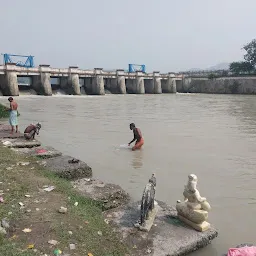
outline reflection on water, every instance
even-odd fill
[[[143,149],[139,150],[141,151],[132,152],[133,154],[132,162],[131,165],[132,165],[134,169],[138,169],[142,168],[143,164]]]
[[[198,177],[198,187],[201,195],[207,197],[213,209],[209,214],[209,221],[219,229],[219,236],[210,246],[191,255],[221,255],[230,247],[244,242],[255,243],[256,187],[256,103],[255,96],[249,96],[181,94],[168,95],[120,95],[90,96],[61,96],[55,95],[54,97],[24,96],[17,98],[21,114],[20,118],[21,130],[28,124],[39,121],[42,123],[40,138],[44,143],[52,146],[66,154],[77,157],[86,162],[92,167],[94,176],[120,185],[131,194],[134,199],[140,199],[145,185],[152,173],[156,173],[157,183],[156,198],[173,205],[177,199],[183,199],[182,192],[189,173],[195,173]],[[132,121],[141,129],[145,142],[143,150],[134,152],[129,149],[120,149],[120,145],[131,140],[133,135],[128,127]],[[7,98],[0,98],[1,103]]]

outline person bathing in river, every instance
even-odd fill
[[[136,141],[135,145],[132,148],[133,151],[138,149],[142,149],[140,148],[142,147],[144,143],[144,138],[143,140],[142,134],[139,128],[136,128],[135,124],[133,123],[131,123],[130,126],[130,130],[133,130],[134,137],[132,141],[129,144],[128,142],[129,147],[132,142]]]
[[[39,132],[41,128],[41,124],[39,123],[38,123],[35,125],[31,124],[26,128],[24,132],[24,136],[26,140],[34,140],[35,136],[35,134],[39,135]]]
[[[18,105],[11,96],[10,98],[9,96],[8,100],[10,103],[10,108],[8,109],[9,111],[9,122],[12,128],[11,133],[12,135],[14,131],[15,126],[16,128],[16,133],[18,133]]]

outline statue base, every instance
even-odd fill
[[[149,211],[149,214],[148,219],[146,219],[143,225],[138,224],[140,223],[135,223],[134,226],[140,230],[142,231],[149,232],[154,222],[156,215],[158,211],[159,207],[157,204],[152,211]]]
[[[209,223],[205,221],[199,224],[197,224],[178,214],[178,218],[183,222],[194,229],[200,232],[202,232],[207,231],[210,227],[210,223]]]

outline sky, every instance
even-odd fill
[[[0,0],[0,52],[35,56],[35,65],[47,64],[57,68],[66,68],[70,66],[77,66],[82,69],[102,68],[107,70],[118,69],[127,69],[129,64],[146,64],[146,71],[174,72],[186,70],[193,68],[207,68],[223,62],[242,61],[244,53],[242,47],[256,37],[255,33],[256,25],[256,0],[134,0],[45,0],[41,1],[37,0]]]

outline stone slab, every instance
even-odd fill
[[[57,175],[62,178],[64,178],[70,180],[75,180],[84,178],[88,178],[92,176],[92,169],[84,162],[80,160],[79,161],[78,163],[70,163],[68,162],[74,158],[70,156],[62,155],[64,156],[60,156],[48,159],[45,159],[45,163],[44,166],[48,169],[52,171]]]
[[[7,139],[7,138],[5,139],[1,139],[1,142],[6,146],[12,148],[31,148],[41,146],[41,143],[38,141],[37,140],[29,141],[26,140],[21,138],[13,138]]]
[[[14,148],[13,150],[19,153],[25,154],[31,156],[35,156],[39,158],[45,159],[57,157],[62,155],[62,153],[51,147],[45,146],[39,146],[41,147],[27,148]]]
[[[74,182],[73,183],[74,188],[81,194],[94,200],[102,203],[102,207],[103,211],[121,206],[128,203],[130,201],[130,197],[128,193],[123,190],[119,185],[105,183],[99,180],[93,179],[81,179]]]
[[[104,212],[104,216],[109,222],[109,223],[119,235],[121,240],[132,250],[130,255],[143,256],[147,255],[156,256],[179,256],[186,255],[192,252],[208,245],[214,238],[218,236],[218,232],[212,227],[204,232],[199,232],[186,225],[177,218],[177,213],[175,207],[171,207],[162,202],[158,201],[160,208],[150,232],[143,232],[134,227],[134,223],[136,223],[140,215],[140,202],[134,202],[124,206]]]

